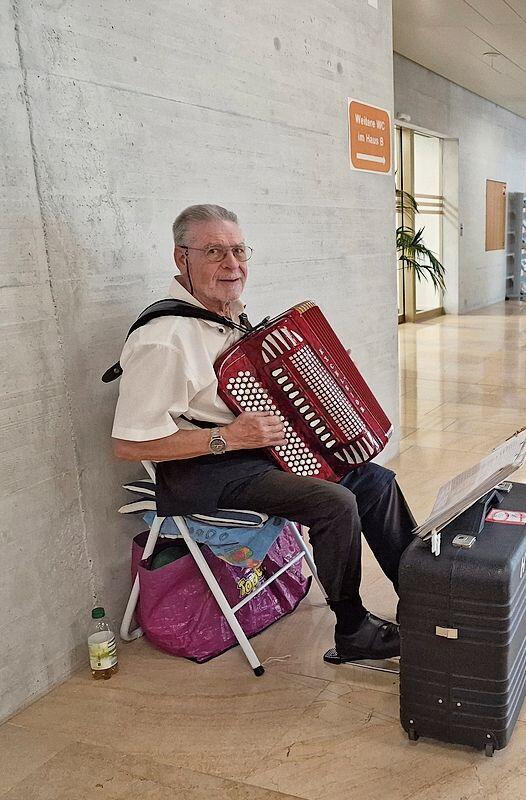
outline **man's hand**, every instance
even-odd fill
[[[287,442],[284,435],[283,421],[269,411],[243,412],[230,424],[221,428],[221,432],[227,443],[229,450],[250,449],[283,445]]]

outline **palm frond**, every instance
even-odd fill
[[[424,244],[422,236],[425,228],[420,228],[417,232],[406,226],[399,226],[396,231],[396,246],[399,253],[399,260],[406,266],[414,270],[416,277],[420,280],[424,279],[431,281],[436,290],[445,292],[445,268],[430,249]]]
[[[400,189],[396,189],[396,211],[400,213],[407,211],[418,213],[418,206],[414,196],[410,194],[410,193]]]

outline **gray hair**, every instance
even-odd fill
[[[188,227],[191,223],[202,222],[213,220],[219,220],[228,221],[238,224],[238,219],[236,214],[219,205],[207,204],[189,206],[180,213],[175,220],[172,227],[174,242],[175,245],[185,244],[188,231]]]

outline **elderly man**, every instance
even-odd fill
[[[367,612],[360,597],[362,531],[383,571],[396,587],[399,559],[412,537],[414,521],[391,471],[370,463],[352,471],[338,484],[282,472],[264,449],[285,443],[281,420],[267,412],[245,412],[235,418],[218,396],[214,361],[242,336],[242,332],[208,320],[167,316],[153,320],[133,333],[127,340],[120,361],[123,371],[113,430],[115,456],[122,459],[157,461],[157,507],[162,516],[213,511],[218,508],[243,508],[288,518],[309,527],[314,559],[331,608],[336,614],[335,647],[325,654],[325,660],[337,663],[362,659],[379,659],[399,655],[398,627]],[[245,243],[235,214],[219,206],[201,205],[186,208],[173,223],[174,259],[180,273],[171,283],[169,296],[207,309],[238,323],[243,310],[241,297],[247,277],[247,263],[252,251]]]

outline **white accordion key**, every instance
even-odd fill
[[[364,458],[364,460],[367,460],[369,456],[362,444],[360,442],[356,442],[357,447],[359,448]]]
[[[293,336],[289,331],[287,328],[281,328],[281,333],[287,337],[288,337],[289,341],[291,342],[292,346],[296,346],[297,343]]]
[[[271,358],[275,358],[282,353],[281,349],[277,348],[278,353],[274,352],[268,341],[264,340],[262,343],[262,352],[264,359],[266,354]]]
[[[355,458],[355,463],[360,464],[358,463],[362,463],[364,459],[360,456],[360,454],[355,447],[351,446],[350,447]]]
[[[289,397],[291,398],[289,399],[294,399],[299,393],[299,391],[295,390],[295,391],[290,393]]]
[[[283,334],[287,332],[286,329],[282,329],[282,331],[278,330],[275,330],[273,335],[287,350],[291,350],[291,345],[287,340]]]
[[[300,413],[305,414],[308,410],[311,407],[308,405],[309,404],[305,405],[299,409],[300,411]]]
[[[288,393],[293,387],[295,385],[291,382],[289,382],[289,383],[283,386],[283,390]]]
[[[271,372],[272,377],[276,377],[280,375],[283,371],[283,368],[279,368]]]
[[[305,415],[305,418],[308,422],[314,415],[315,417],[315,413],[314,412],[310,412],[310,413]]]
[[[273,333],[268,334],[262,344],[262,346],[275,356],[277,355],[273,351],[273,349],[276,350],[278,355],[282,355],[283,351],[280,346],[279,339],[278,341]]]
[[[277,379],[277,383],[280,385],[284,384],[288,379],[288,376],[282,376],[282,377]]]

